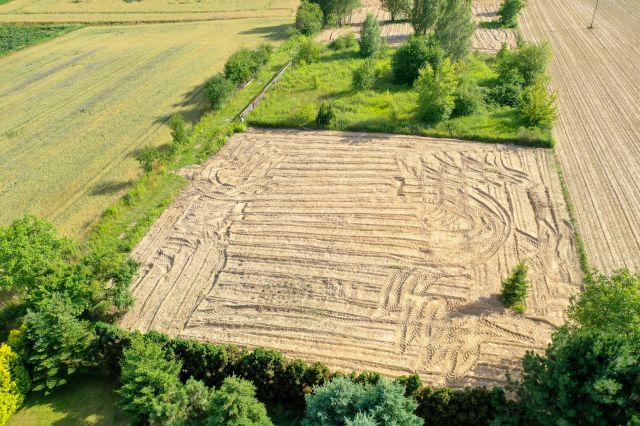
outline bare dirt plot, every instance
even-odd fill
[[[504,380],[505,368],[515,368],[526,350],[544,348],[554,327],[563,322],[563,312],[580,279],[573,238],[549,151],[405,136],[353,133],[254,130],[236,136],[204,166],[183,172],[193,180],[132,253],[143,265],[132,289],[137,303],[121,322],[124,327],[143,331],[154,329],[189,338],[279,349],[288,355],[322,361],[335,368],[378,371],[393,376],[417,371],[428,383],[459,386],[469,383],[494,383]],[[524,317],[504,310],[497,297],[501,282],[519,259],[528,259],[532,286]]]
[[[43,44],[0,58],[0,207],[0,223],[4,224],[28,211],[50,220],[66,234],[78,235],[101,214],[105,207],[121,196],[138,176],[139,168],[131,153],[145,144],[162,144],[171,140],[164,121],[175,111],[195,118],[206,105],[201,90],[204,80],[222,68],[227,57],[241,46],[253,46],[267,41],[277,42],[283,38],[289,18],[237,20],[231,22],[96,27],[84,28]]]
[[[182,0],[178,2],[169,0],[149,0],[139,1],[105,0],[13,0],[8,3],[0,6],[0,22],[78,22],[82,23],[145,22],[173,22],[215,20],[264,17],[294,17],[298,1],[294,0]]]
[[[600,0],[594,30],[587,30],[596,3],[585,0],[572,0],[561,2],[550,0],[530,0],[520,21],[523,34],[529,40],[549,39],[555,56],[550,68],[553,84],[559,95],[560,119],[554,131],[557,142],[557,151],[577,212],[579,228],[583,234],[590,263],[608,272],[624,266],[640,271],[640,142],[640,2],[633,0]]]

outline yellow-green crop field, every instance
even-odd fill
[[[190,0],[152,0],[136,1],[114,0],[13,0],[0,6],[0,22],[77,22],[81,23],[166,22],[216,20],[261,17],[271,17],[294,16],[298,0]]]
[[[124,194],[142,172],[132,155],[145,144],[159,145],[171,141],[166,122],[171,114],[178,112],[194,120],[206,107],[201,85],[208,77],[221,70],[227,57],[240,47],[250,47],[265,42],[277,43],[284,38],[289,18],[260,18],[254,19],[208,22],[124,26],[86,27],[39,45],[0,57],[0,224],[5,224],[19,215],[30,212],[50,220],[68,235],[81,236],[108,205]]]

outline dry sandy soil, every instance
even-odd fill
[[[175,1],[169,0],[151,0],[137,1],[115,0],[14,0],[0,6],[0,22],[46,22],[112,23],[197,21],[265,17],[293,17],[298,3],[297,0],[186,0]]]
[[[546,39],[550,41],[555,56],[550,68],[553,84],[559,94],[560,119],[554,131],[557,142],[557,151],[577,212],[579,228],[584,238],[590,263],[606,271],[625,266],[640,271],[640,127],[640,2],[636,0],[600,0],[594,30],[588,30],[595,4],[594,0],[530,0],[520,22],[524,38],[532,40]]]
[[[329,42],[338,37],[350,32],[359,34],[361,27],[368,13],[373,13],[380,22],[380,28],[381,36],[388,41],[389,46],[398,46],[414,32],[410,22],[387,22],[390,18],[389,14],[380,8],[380,3],[376,0],[368,0],[363,3],[363,7],[355,11],[349,20],[351,25],[346,25],[340,28],[329,28],[324,30],[318,35],[317,40],[323,42]],[[504,42],[513,48],[517,43],[517,32],[512,29],[491,29],[477,28],[472,44],[472,49],[487,53],[496,53]],[[474,20],[477,22],[493,20],[497,17],[498,2],[490,1],[476,1],[473,5]]]
[[[139,175],[138,163],[131,157],[134,151],[147,144],[159,145],[171,141],[166,122],[171,114],[179,112],[195,120],[207,105],[201,87],[208,77],[221,70],[227,57],[240,47],[283,40],[290,18],[269,18],[207,23],[87,27],[47,42],[0,58],[0,199],[0,225],[28,211],[50,220],[66,234],[79,235],[112,203],[123,195]]]
[[[569,297],[578,290],[580,278],[573,237],[550,152],[545,150],[427,138],[355,133],[252,130],[232,137],[228,144],[204,166],[183,171],[192,181],[132,253],[143,264],[132,288],[137,303],[121,322],[125,328],[147,331],[153,329],[188,338],[278,349],[291,356],[322,361],[335,368],[376,371],[393,376],[417,371],[428,383],[453,385],[503,382],[505,369],[515,369],[525,350],[544,348],[554,327],[562,323]],[[497,296],[501,281],[520,259],[530,264],[531,288],[525,316],[504,310]]]

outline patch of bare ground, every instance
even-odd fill
[[[531,40],[549,39],[554,53],[554,59],[550,67],[553,85],[559,96],[560,118],[554,132],[557,140],[557,153],[577,212],[578,226],[583,236],[590,264],[609,272],[619,267],[640,268],[640,138],[640,2],[633,0],[600,0],[594,29],[588,30],[596,1],[572,0],[561,2],[550,0],[530,0],[520,21],[521,30],[525,38]]]
[[[507,368],[517,374],[521,356],[528,350],[542,350],[555,327],[561,324],[570,296],[578,290],[580,277],[573,236],[550,151],[448,140],[375,134],[281,130],[265,131],[253,130],[234,136],[218,154],[202,167],[183,170],[191,183],[160,218],[132,254],[143,264],[132,288],[137,303],[121,322],[125,328],[144,331],[157,330],[187,338],[251,347],[262,346],[345,370],[372,370],[393,376],[416,372],[428,383],[454,385],[500,383]],[[521,259],[527,259],[532,283],[525,316],[504,310],[498,298],[501,281]]]

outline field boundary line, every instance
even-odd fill
[[[292,64],[294,60],[290,60],[265,86],[259,94],[251,100],[247,106],[240,112],[236,118],[239,118],[241,122],[245,123],[244,122],[246,115],[255,109],[266,95],[266,92],[283,76],[286,71]]]

